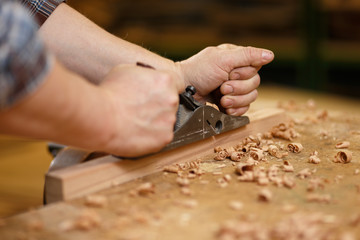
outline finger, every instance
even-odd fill
[[[250,106],[244,106],[246,107],[235,108],[231,108],[226,110],[226,113],[230,115],[236,116],[240,116],[247,112]]]
[[[234,69],[230,72],[229,76],[229,80],[246,80],[251,78],[257,74],[261,67],[259,66],[256,67],[252,66],[244,66],[246,67],[242,67]]]
[[[242,95],[250,93],[252,91],[257,88],[260,84],[260,78],[259,74],[257,74],[251,78],[247,80],[230,80],[223,83],[220,88],[220,92],[224,95]]]
[[[270,63],[274,59],[274,55],[272,51],[264,49],[251,47],[240,47],[233,49],[225,49],[223,55],[222,53],[220,58],[221,64],[229,73],[234,69],[245,66],[251,66],[258,67]]]
[[[239,108],[247,106],[251,103],[255,101],[258,95],[258,93],[256,89],[245,95],[226,95],[221,98],[220,102],[223,107],[228,109],[231,108]]]

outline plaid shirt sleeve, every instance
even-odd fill
[[[35,18],[40,26],[41,26],[55,9],[58,5],[66,1],[64,0],[20,0],[23,4],[24,5],[29,9],[31,16],[35,17]]]
[[[11,1],[0,1],[0,110],[10,106],[23,97],[34,91],[44,80],[52,65],[52,58],[45,48],[37,32],[38,27],[34,20],[29,15],[27,11],[18,3]]]

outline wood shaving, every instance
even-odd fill
[[[180,191],[183,195],[190,196],[192,195],[192,193],[189,187],[182,187]]]
[[[214,147],[214,152],[217,153],[224,150],[222,147],[218,146],[216,147]]]
[[[259,161],[263,159],[264,157],[264,153],[262,149],[256,148],[251,148],[249,153],[251,158],[252,158],[257,161]]]
[[[245,153],[241,151],[242,152],[235,151],[233,153],[232,151],[230,158],[232,161],[239,162],[245,155]]]
[[[229,155],[229,154],[226,150],[222,150],[219,152],[217,152],[215,158],[214,156],[214,160],[219,161],[225,160]]]
[[[60,223],[59,228],[60,231],[65,231],[78,230],[87,231],[91,230],[100,226],[101,220],[100,216],[94,211],[86,209],[81,212],[75,219],[71,220],[66,220]]]
[[[216,182],[220,185],[219,186],[223,188],[228,186],[228,182],[227,181],[226,182],[224,178],[220,178],[216,180],[218,181]]]
[[[288,153],[286,152],[281,152],[277,146],[275,145],[271,145],[270,144],[269,149],[268,151],[270,155],[280,159],[281,158],[282,158],[288,155]]]
[[[261,178],[257,178],[257,181],[258,185],[263,186],[264,186],[268,185],[270,181],[269,180],[267,177],[259,177]]]
[[[354,175],[358,175],[360,173],[360,169],[355,169],[354,171]]]
[[[318,156],[318,152],[316,151],[314,151],[314,152],[310,154],[308,161],[309,163],[318,164],[322,161],[321,160]]]
[[[243,174],[248,171],[253,171],[254,167],[254,165],[252,164],[243,163],[239,163],[238,165],[237,163],[236,169],[237,170],[235,170],[237,174],[241,175],[245,175]]]
[[[284,172],[294,172],[294,168],[289,161],[285,160],[284,160],[282,168]]]
[[[182,187],[186,186],[189,186],[190,182],[188,178],[185,178],[179,177],[176,179],[176,183],[180,186]]]
[[[215,104],[214,103],[206,102],[205,105],[208,106],[212,107],[219,111],[219,107]]]
[[[284,175],[282,181],[283,185],[286,187],[291,189],[295,187],[296,185],[295,181],[293,177],[287,176]]]
[[[195,199],[185,199],[181,200],[176,200],[175,203],[180,206],[182,206],[188,208],[194,208],[198,206],[198,201]]]
[[[334,182],[337,183],[341,182],[339,181],[341,180],[345,177],[342,175],[336,175],[334,178]]]
[[[230,182],[232,179],[231,175],[229,174],[225,174],[223,178],[226,182]]]
[[[329,116],[329,115],[327,110],[324,110],[320,111],[317,115],[317,119],[322,120],[327,120]]]
[[[308,202],[309,202],[326,203],[327,203],[327,204],[331,202],[331,195],[327,194],[320,194],[314,193],[312,194],[308,194],[306,198]]]
[[[281,209],[283,212],[287,213],[291,213],[295,212],[297,208],[296,207],[295,205],[289,204],[284,204]]]
[[[280,123],[280,124],[272,128],[271,133],[272,136],[275,137],[291,141],[295,138],[299,136],[299,135],[292,126],[291,123]]]
[[[198,159],[194,161],[190,161],[182,163],[178,163],[163,167],[163,171],[173,173],[178,173],[182,171],[188,170],[192,170],[199,169],[201,163],[202,163],[201,159]]]
[[[255,180],[254,175],[255,174],[251,171],[245,171],[242,175],[237,178],[239,181],[248,182],[253,182]]]
[[[155,192],[155,185],[153,183],[149,182],[146,182],[142,184],[135,189],[135,190],[136,195],[144,196],[148,196],[148,195],[156,193]]]
[[[335,145],[335,148],[338,149],[348,148],[350,146],[350,142],[346,141],[342,141],[344,142],[340,142]]]
[[[352,159],[352,152],[348,151],[339,151],[335,156],[333,162],[338,163],[350,163]]]
[[[303,147],[301,143],[289,143],[287,147],[289,152],[298,153],[302,151],[303,149]]]
[[[234,200],[229,202],[229,207],[234,210],[238,211],[243,209],[244,205],[243,203],[239,201]]]
[[[297,176],[301,179],[304,179],[312,175],[314,173],[308,168],[306,168],[298,172],[296,176]]]
[[[209,184],[209,181],[207,180],[200,180],[200,184],[207,185],[205,184]]]
[[[320,189],[324,189],[325,186],[324,179],[320,178],[313,178],[308,181],[307,191],[312,192],[320,188]]]
[[[87,195],[85,199],[85,205],[92,207],[103,208],[107,206],[108,202],[108,198],[102,195]]]
[[[268,189],[266,188],[264,188],[260,190],[258,194],[258,200],[262,202],[269,202],[271,201],[273,196],[272,197],[272,192]]]

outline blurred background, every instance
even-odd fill
[[[294,97],[305,100],[311,97],[319,102],[327,103],[326,107],[336,107],[343,110],[347,108],[352,112],[360,106],[360,0],[182,0],[68,0],[67,3],[107,30],[120,37],[142,46],[163,56],[176,60],[182,60],[196,53],[205,47],[226,43],[267,48],[273,50],[276,56],[275,61],[264,67],[260,72],[262,81],[260,97],[267,99],[288,100]],[[0,135],[0,218],[41,206],[44,177],[52,158],[47,151],[47,142],[14,138]],[[340,101],[338,97],[346,97],[349,101]],[[297,90],[306,90],[299,95]]]
[[[67,0],[69,4],[102,27],[116,35],[174,60],[184,59],[199,51],[207,46],[220,44],[226,42],[246,46],[264,47],[273,50],[276,56],[276,60],[261,71],[262,84],[277,83],[297,87],[357,97],[360,89],[359,77],[360,69],[360,1],[356,0],[136,0]]]

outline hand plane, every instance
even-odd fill
[[[174,128],[174,137],[171,143],[167,144],[162,151],[166,151],[204,139],[219,134],[241,127],[249,123],[249,118],[245,116],[238,117],[225,114],[210,106],[202,104],[194,99],[193,95],[196,93],[196,89],[192,86],[187,86],[186,90],[179,95],[179,105],[176,118],[177,119]]]

